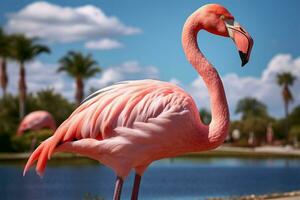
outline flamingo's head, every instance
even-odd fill
[[[218,35],[232,38],[239,52],[243,67],[249,60],[251,51],[253,44],[253,40],[247,31],[237,22],[236,22],[234,18],[227,9],[222,6],[218,4],[208,4],[200,8],[201,12],[197,12],[199,15],[199,19],[201,19],[201,25],[203,29],[214,34]]]

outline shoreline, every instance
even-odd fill
[[[205,152],[197,153],[199,152],[187,154],[179,157],[193,156],[198,157],[206,156],[219,157],[242,157],[249,158],[253,157],[258,158],[300,158],[300,150],[298,149],[294,149],[287,147],[280,147],[266,146],[250,148],[246,147],[238,147],[222,146],[213,150]]]
[[[298,148],[297,150],[289,148],[283,147],[277,147],[267,146],[251,148],[222,146],[218,148],[210,151],[202,152],[191,153],[179,156],[177,157],[184,158],[195,158],[200,157],[198,158],[207,157],[231,157],[252,158],[291,158],[300,159],[300,151]],[[0,162],[11,161],[18,161],[27,160],[31,153],[0,153]],[[53,159],[81,159],[89,159],[77,154],[63,153],[58,153],[53,156]]]

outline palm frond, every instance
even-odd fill
[[[66,73],[72,77],[79,77],[85,79],[95,75],[97,73],[101,72],[101,68],[97,66],[97,62],[93,59],[91,54],[89,54],[85,55],[80,52],[70,51],[68,53],[59,60],[60,66],[57,71],[60,72],[65,71]]]
[[[15,34],[11,36],[11,57],[16,60],[24,63],[33,59],[37,56],[42,53],[50,53],[50,49],[46,46],[41,44],[35,43],[37,42],[37,38],[29,38],[22,34]]]

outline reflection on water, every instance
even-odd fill
[[[300,159],[252,159],[230,158],[215,158],[195,159],[177,158],[175,159],[167,159],[153,163],[143,177],[140,194],[140,199],[171,200],[196,200],[216,196],[230,196],[256,193],[260,194],[272,192],[281,192],[300,189]],[[18,199],[41,199],[45,200],[56,199],[83,199],[86,194],[102,197],[107,200],[112,198],[115,177],[112,171],[104,166],[84,163],[75,165],[72,163],[63,164],[60,162],[48,167],[44,178],[39,178],[32,170],[26,177],[22,177],[22,165],[0,165],[0,199],[11,200]],[[123,190],[122,199],[130,199],[130,195],[133,182],[133,174],[128,177]]]

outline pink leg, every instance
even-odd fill
[[[120,200],[120,198],[122,190],[123,181],[121,177],[118,176],[116,180],[114,193],[113,200]]]
[[[139,187],[140,187],[141,176],[139,174],[135,174],[134,184],[131,197],[131,200],[138,200]]]

